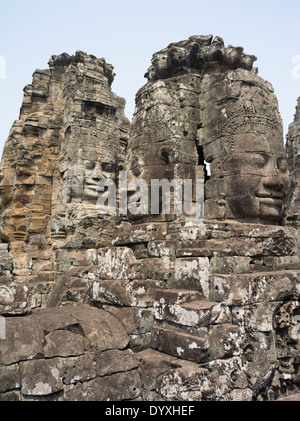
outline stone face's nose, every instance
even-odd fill
[[[262,181],[261,187],[256,195],[259,197],[268,197],[282,200],[286,198],[289,192],[290,186],[290,181],[288,175],[287,170],[283,170],[282,168],[275,159],[270,159],[265,169],[265,175]]]
[[[286,194],[285,189],[285,184],[283,178],[279,175],[272,175],[274,176],[269,176],[264,178],[263,183],[264,188],[270,195],[272,197],[281,199],[285,197]]]

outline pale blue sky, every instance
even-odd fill
[[[116,75],[112,90],[127,101],[126,116],[131,119],[134,108],[134,98],[137,91],[146,81],[144,75],[150,64],[153,53],[165,47],[170,43],[186,39],[192,35],[205,35],[210,34],[221,36],[227,45],[242,46],[247,54],[254,54],[259,58],[255,64],[259,69],[259,75],[273,84],[279,103],[279,107],[284,123],[285,134],[293,118],[297,99],[300,95],[300,69],[294,67],[300,62],[300,0],[255,0],[249,1],[225,0],[147,0],[117,0],[113,1],[91,0],[54,0],[50,1],[32,0],[0,0],[0,66],[5,58],[5,79],[2,79],[4,71],[0,67],[0,154],[13,122],[18,117],[23,95],[23,87],[31,82],[33,73],[36,68],[45,69],[51,56],[66,52],[73,55],[77,49],[104,58],[113,65]]]

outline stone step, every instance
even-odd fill
[[[217,302],[213,302],[206,299],[184,304],[183,303],[182,308],[188,312],[196,312],[199,318],[199,322],[196,326],[203,326],[210,325],[218,323],[226,323],[231,321],[231,312],[229,307],[221,303]]]
[[[241,341],[235,339],[242,338],[242,331],[239,325],[228,323],[223,323],[212,325],[208,328],[204,327],[193,328],[189,327],[181,327],[174,324],[163,322],[155,323],[151,333],[150,347],[155,350],[196,363],[203,363],[214,360],[221,359],[230,358],[240,353],[243,346],[245,338]]]
[[[196,363],[200,363],[206,360],[208,352],[208,333],[206,328],[201,328],[191,333],[186,332],[170,327],[163,327],[159,325],[154,325],[151,336],[150,345],[152,349],[171,355],[177,358],[181,358],[185,360],[192,361]]]
[[[176,258],[195,257],[210,257],[214,255],[213,252],[213,251],[206,247],[207,248],[202,248],[198,247],[196,248],[188,247],[186,248],[177,248],[175,252],[175,254]]]
[[[8,243],[0,243],[0,254],[4,254],[8,253]]]
[[[158,392],[166,400],[202,401],[204,395],[207,396],[209,391],[212,390],[209,370],[196,363],[184,360],[149,348],[134,354],[139,363],[139,373],[145,390]]]
[[[98,280],[90,281],[87,286],[87,296],[94,302],[98,302],[104,304],[109,304],[143,307],[152,307],[155,301],[156,290],[162,287],[162,282],[158,280],[146,279],[148,280],[137,280],[131,281],[122,279],[120,280]]]
[[[229,322],[231,317],[229,309],[220,303],[210,301],[202,297],[198,291],[175,290],[161,290],[156,292],[154,307],[154,313],[156,320],[164,321],[174,323],[178,325],[192,327],[202,327],[212,323]]]
[[[165,302],[169,304],[181,304],[198,300],[200,300],[203,296],[200,292],[196,290],[174,289],[159,289],[158,291],[157,289],[155,296],[155,300],[159,302]]]
[[[85,296],[85,287],[72,287],[68,289],[65,294],[62,298],[62,302],[65,303],[71,302],[73,303],[77,302],[81,302],[84,300]]]
[[[178,325],[192,327],[201,327],[218,322],[229,322],[231,317],[229,308],[219,303],[206,300],[202,300],[183,304],[161,304],[156,301],[154,304],[155,316],[156,320],[167,321]]]

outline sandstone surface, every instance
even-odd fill
[[[222,37],[191,36],[188,40],[171,44],[153,55],[144,86],[137,92],[135,113],[131,125],[124,114],[125,101],[112,92],[113,68],[106,61],[79,51],[72,56],[65,53],[51,58],[48,70],[36,70],[31,84],[26,86],[19,118],[13,125],[5,145],[0,172],[0,212],[0,396],[1,400],[45,400],[74,401],[130,400],[213,401],[297,400],[300,386],[300,333],[299,172],[299,103],[284,146],[282,123],[273,86],[259,76],[253,65],[257,57],[245,54],[242,47],[225,46]],[[151,195],[152,180],[191,180],[190,190],[177,183],[165,193],[162,189]],[[116,187],[114,200],[104,202],[104,188]],[[181,209],[178,203],[179,194],[189,191]],[[124,193],[129,201],[124,211]]]

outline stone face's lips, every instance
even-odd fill
[[[279,199],[277,199],[270,197],[262,197],[264,198],[260,198],[260,203],[264,204],[265,205],[276,206],[278,207],[283,205],[283,201]]]
[[[286,196],[285,195],[283,192],[279,191],[277,192],[275,191],[270,194],[266,193],[256,192],[256,196],[260,198],[269,198],[278,199],[282,199]]]
[[[281,192],[272,192],[271,194],[261,193],[257,192],[256,195],[258,198],[261,205],[272,207],[281,208],[283,207],[283,199],[285,195]]]
[[[86,183],[86,186],[90,189],[91,189],[95,190],[97,187],[97,183]]]
[[[281,207],[283,206],[283,201],[285,197],[285,195],[281,190],[275,191],[275,190],[270,193],[262,192],[256,192],[256,196],[258,197],[260,203],[266,205]]]

